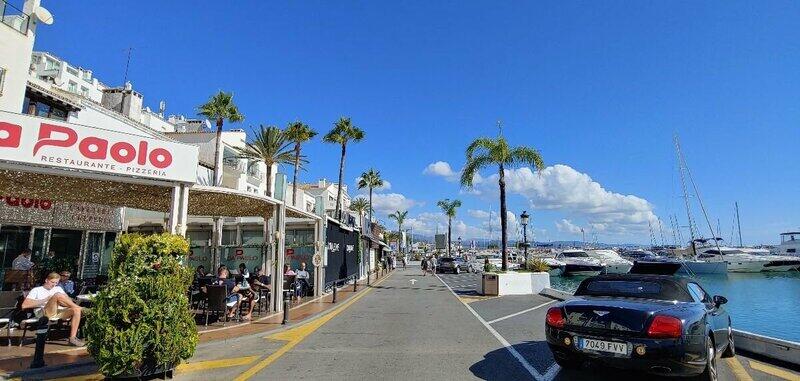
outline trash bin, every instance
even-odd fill
[[[498,289],[499,278],[497,274],[483,274],[482,279],[482,287],[484,295],[491,295],[496,296],[499,294]]]

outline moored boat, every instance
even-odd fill
[[[592,258],[583,250],[570,249],[560,252],[556,258],[556,259],[565,263],[565,266],[563,274],[569,276],[593,276],[598,275],[605,269],[605,264],[596,258]]]

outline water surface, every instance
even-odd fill
[[[731,315],[734,328],[759,334],[797,342],[800,342],[800,330],[795,329],[800,317],[800,272],[793,271],[777,273],[738,273],[706,275],[697,275],[699,282],[711,295],[723,295],[729,300],[725,307]],[[574,293],[583,277],[551,277],[551,284],[553,288]]]

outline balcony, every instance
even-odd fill
[[[27,36],[30,20],[30,16],[26,14],[5,0],[0,0],[0,15],[2,15],[1,22],[22,34]]]
[[[259,170],[257,166],[253,165],[247,171],[247,179],[248,183],[257,187],[261,186],[263,182],[265,177],[263,173]]]

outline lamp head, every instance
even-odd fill
[[[526,211],[523,211],[521,215],[520,214],[521,224],[523,225],[527,225],[529,221],[529,216]]]

